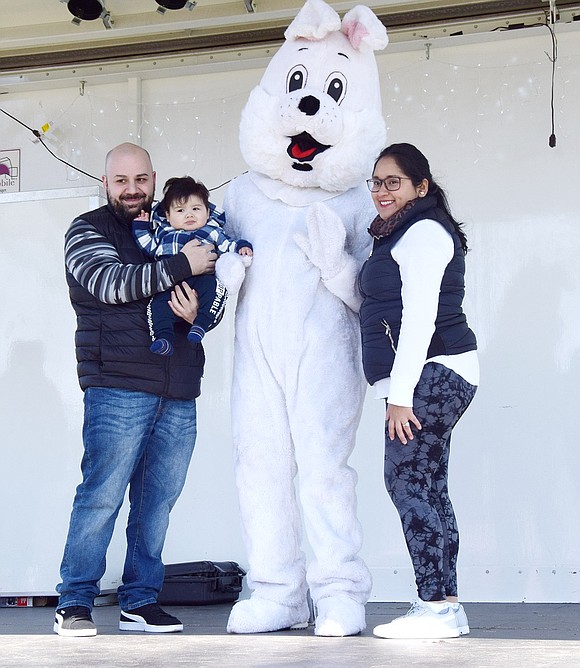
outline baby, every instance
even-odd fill
[[[189,241],[196,238],[203,243],[214,244],[218,256],[226,252],[235,252],[247,256],[253,256],[252,244],[244,240],[233,241],[223,231],[221,225],[226,221],[223,213],[217,211],[214,205],[209,202],[209,190],[190,176],[170,178],[163,188],[164,198],[154,207],[151,218],[143,211],[133,222],[133,233],[137,243],[147,255],[154,259],[158,259],[176,254]],[[198,313],[187,337],[192,344],[200,343],[206,332],[214,327],[221,318],[227,296],[226,289],[216,278],[214,274],[192,276],[187,282],[197,292],[199,303]],[[177,318],[169,308],[170,290],[154,296],[149,304],[148,313],[149,325],[153,342],[150,348],[151,352],[161,355],[171,355],[173,351],[173,328]]]

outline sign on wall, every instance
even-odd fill
[[[20,192],[20,149],[14,149],[12,150],[0,150],[0,193]]]

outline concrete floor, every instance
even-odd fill
[[[317,638],[312,629],[253,635],[229,635],[224,631],[230,605],[166,607],[184,622],[184,633],[170,634],[127,633],[118,631],[118,608],[114,605],[96,608],[93,614],[99,634],[92,638],[61,638],[52,632],[53,609],[49,607],[12,609],[0,607],[0,665],[4,668],[27,666],[38,668],[53,666],[99,668],[195,666],[235,667],[309,667],[313,668],[439,666],[475,668],[550,668],[554,666],[580,667],[580,604],[464,604],[471,627],[471,635],[456,639],[432,641],[385,640],[372,637],[372,627],[405,613],[409,605],[398,603],[369,603],[367,607],[367,630],[359,636],[344,638]]]

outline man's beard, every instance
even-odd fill
[[[113,199],[107,187],[107,197],[108,203],[118,217],[127,222],[132,222],[143,210],[150,214],[153,199],[153,195],[134,197],[130,198],[126,196],[119,199]]]

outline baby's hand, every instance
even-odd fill
[[[243,248],[239,249],[238,253],[243,256],[253,256],[253,251],[251,248],[247,247],[241,247]]]
[[[141,210],[140,214],[135,218],[135,220],[144,221],[149,221],[149,215],[145,210]]]

